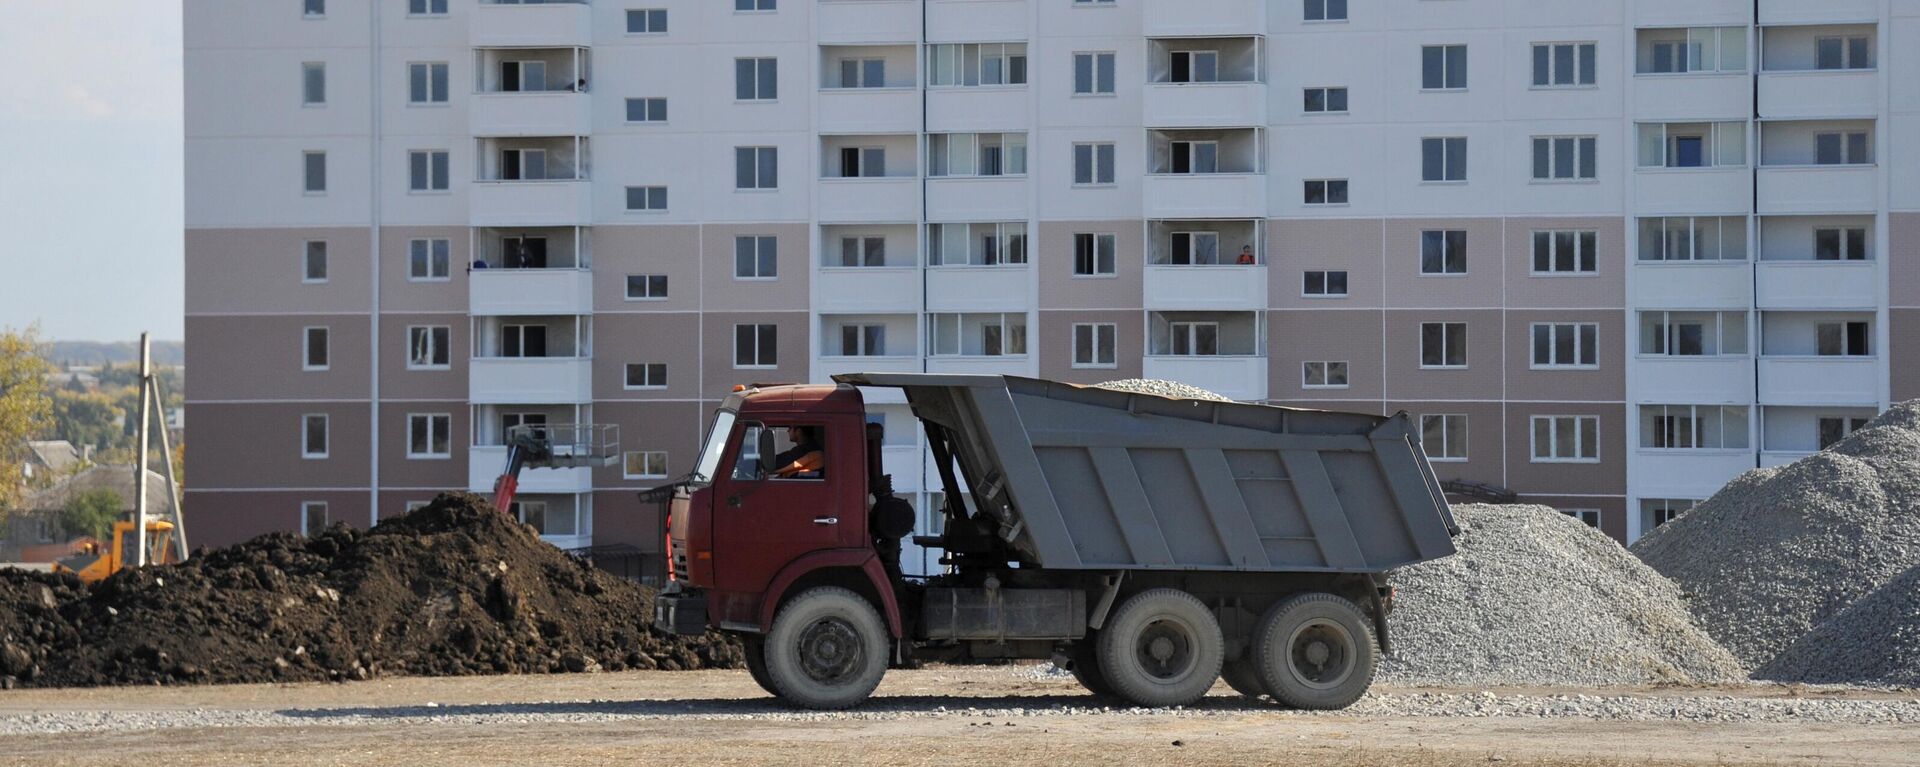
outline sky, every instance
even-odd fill
[[[0,328],[39,324],[43,339],[133,341],[145,329],[156,339],[183,339],[183,164],[181,0],[0,0],[0,101],[0,145],[11,150],[0,164],[0,229],[12,238],[0,250]]]

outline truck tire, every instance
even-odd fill
[[[1269,693],[1260,679],[1258,669],[1249,654],[1246,656],[1223,664],[1221,676],[1228,686],[1246,698],[1256,699]]]
[[[1116,693],[1099,669],[1096,647],[1097,640],[1091,637],[1072,645],[1070,656],[1071,671],[1076,681],[1095,696],[1111,697]]]
[[[780,693],[774,686],[768,673],[765,657],[765,638],[760,636],[743,637],[743,653],[748,671],[755,683],[768,693],[777,697]]]
[[[829,710],[850,708],[866,700],[878,685],[888,666],[890,638],[879,613],[862,596],[840,587],[817,587],[797,595],[779,610],[767,635],[764,656],[767,675],[777,696],[791,703],[808,709]]]
[[[1297,595],[1274,605],[1263,618],[1255,637],[1252,654],[1263,686],[1280,703],[1295,708],[1321,710],[1343,709],[1358,700],[1370,686],[1377,662],[1377,650],[1368,621],[1356,604],[1336,595],[1316,592]]]
[[[1132,596],[1117,607],[1098,636],[1098,669],[1115,694],[1135,704],[1148,707],[1185,706],[1202,699],[1218,678],[1224,657],[1224,643],[1219,625],[1211,610],[1193,596],[1175,589],[1153,589]]]

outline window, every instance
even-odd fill
[[[764,58],[739,58],[735,59],[736,69],[736,92],[735,99],[739,101],[769,101],[777,99],[777,59],[770,57]]]
[[[778,156],[777,147],[736,147],[736,189],[750,189],[769,190],[778,188]]]
[[[1542,43],[1532,45],[1533,79],[1532,84],[1536,87],[1574,87],[1595,85],[1596,44],[1591,42],[1577,43]]]
[[[951,134],[931,134],[928,138],[928,175],[935,177],[957,177],[970,176],[985,177],[1026,175],[1027,171],[1027,146],[1026,135],[1022,133],[988,134],[955,133]],[[883,171],[871,175],[883,175]]]
[[[325,0],[303,0],[303,16],[307,18],[317,18],[324,17],[325,13]]]
[[[777,277],[777,238],[773,236],[760,235],[758,236],[736,236],[735,241],[735,278],[740,279],[773,279]]]
[[[1175,174],[1218,173],[1219,141],[1171,141],[1168,145],[1169,153],[1167,171]]]
[[[1590,230],[1553,230],[1532,232],[1532,272],[1536,275],[1561,274],[1597,274],[1597,232]]]
[[[310,537],[324,532],[329,523],[328,505],[326,502],[308,501],[301,504],[300,515],[301,525],[300,530],[301,534]]]
[[[1425,275],[1463,275],[1467,273],[1466,230],[1426,230],[1421,233],[1421,259],[1420,274]]]
[[[627,211],[648,211],[659,212],[667,210],[668,204],[668,191],[666,186],[630,186],[625,188],[626,206]]]
[[[515,436],[515,430],[538,434],[543,434],[548,421],[547,414],[536,412],[504,412],[500,414],[501,428],[501,444],[505,444],[507,440]]]
[[[432,239],[413,239],[409,241],[409,279],[413,281],[444,281],[450,278],[450,240],[442,238]]]
[[[667,477],[667,453],[663,451],[629,451],[623,455],[623,479],[661,479]]]
[[[1638,259],[1645,261],[1745,260],[1747,256],[1747,220],[1743,217],[1653,217],[1639,219],[1640,239]]]
[[[846,267],[877,267],[886,266],[886,238],[879,236],[845,237],[840,238],[841,250],[839,266]]]
[[[449,99],[449,68],[446,62],[416,62],[408,64],[409,80],[409,103],[417,105],[422,104],[446,104]]]
[[[1308,113],[1344,113],[1348,111],[1348,89],[1344,87],[1314,87],[1304,89],[1304,111]]]
[[[1598,416],[1531,416],[1532,462],[1598,462]]]
[[[933,356],[961,356],[984,357],[1023,356],[1027,354],[1026,335],[1026,314],[934,314],[930,316],[929,331],[931,338],[930,348]]]
[[[929,46],[929,85],[936,87],[960,87],[1022,85],[1027,82],[1027,62],[1025,43],[969,43],[965,44],[939,44]]]
[[[1851,36],[1849,37],[1822,37],[1816,39],[1816,68],[1820,70],[1861,69],[1872,69],[1874,65],[1870,52],[1869,38],[1864,36]]]
[[[1466,180],[1467,168],[1467,139],[1463,137],[1422,138],[1422,180],[1429,182],[1457,182]]]
[[[326,71],[324,62],[304,62],[302,66],[302,102],[304,106],[323,106],[326,102]]]
[[[543,358],[548,356],[547,339],[547,327],[543,325],[528,324],[522,325],[510,324],[501,326],[499,337],[500,358]]]
[[[1463,368],[1467,366],[1467,324],[1463,322],[1428,322],[1420,324],[1420,368]]]
[[[303,369],[309,371],[323,371],[329,369],[329,329],[325,327],[305,327],[303,331]]]
[[[1169,251],[1167,263],[1173,265],[1216,265],[1220,263],[1219,252],[1219,233],[1210,231],[1185,231],[1170,233],[1169,238]]]
[[[328,243],[324,241],[308,241],[304,243],[302,263],[302,281],[306,283],[325,283],[328,279]]]
[[[886,327],[881,324],[847,324],[840,327],[840,357],[886,356],[885,345]]]
[[[660,300],[668,298],[668,276],[663,274],[639,274],[626,276],[626,300]]]
[[[1565,508],[1567,509],[1558,509],[1561,513],[1580,521],[1590,527],[1598,529],[1601,523],[1601,512],[1597,509]]]
[[[329,416],[325,414],[308,414],[302,416],[302,457],[308,459],[323,459],[329,456]]]
[[[1463,45],[1434,45],[1422,47],[1422,90],[1458,90],[1467,88],[1467,47]]]
[[[1640,448],[1648,449],[1747,449],[1749,444],[1748,411],[1747,407],[1676,405],[1642,405],[1641,410]]]
[[[1817,347],[1816,352],[1818,356],[1872,356],[1870,323],[1863,321],[1848,321],[1846,322],[1824,322],[1816,324]]]
[[[665,363],[636,363],[625,365],[625,373],[624,388],[629,390],[640,389],[658,389],[667,387],[667,368]]]
[[[1110,52],[1098,53],[1075,53],[1073,57],[1074,65],[1074,95],[1110,95],[1115,93],[1115,54]]]
[[[1111,143],[1075,143],[1074,148],[1074,184],[1079,185],[1109,185],[1115,183],[1115,145]]]
[[[884,58],[847,58],[838,60],[839,79],[836,88],[878,88],[887,87]]]
[[[1867,259],[1868,236],[1866,228],[1849,227],[1845,228],[1818,228],[1814,230],[1815,248],[1815,260],[1824,261],[1835,261],[1840,260],[1859,261]]]
[[[1817,430],[1819,449],[1823,450],[1841,441],[1854,432],[1865,428],[1871,419],[1860,417],[1817,417]]]
[[[1531,325],[1532,357],[1532,368],[1597,368],[1597,323],[1538,323]]]
[[[327,191],[327,157],[325,151],[305,151],[303,155],[303,186],[304,192],[310,195],[323,194]]]
[[[626,14],[626,30],[628,34],[651,34],[656,35],[668,33],[668,11],[664,9],[627,9]]]
[[[1169,82],[1178,83],[1210,83],[1219,81],[1219,51],[1172,51],[1169,55]]]
[[[446,191],[449,189],[449,152],[443,150],[409,151],[410,192]]]
[[[1342,21],[1347,20],[1347,0],[1304,0],[1303,21]]]
[[[1594,180],[1597,176],[1596,138],[1592,136],[1564,136],[1560,137],[1536,137],[1532,138],[1533,180],[1540,181]]]
[[[414,15],[446,15],[448,11],[448,0],[409,0],[409,8],[408,13]]]
[[[1303,205],[1344,205],[1348,203],[1349,183],[1347,179],[1312,179],[1304,181]]]
[[[1175,356],[1215,356],[1220,354],[1220,326],[1219,322],[1203,321],[1174,321],[1168,323],[1168,343],[1165,353]]]
[[[450,365],[450,326],[416,326],[408,328],[409,346],[407,368],[412,369],[447,369]]]
[[[1746,164],[1746,123],[1735,121],[1710,123],[1650,123],[1638,125],[1639,139],[1638,166],[1644,168],[1652,167],[1685,168],[1741,166]]]
[[[1303,363],[1303,374],[1302,382],[1303,388],[1316,389],[1340,389],[1349,387],[1349,363],[1344,361],[1308,361]]]
[[[1682,74],[1692,72],[1745,72],[1747,67],[1747,29],[1743,27],[1642,30],[1636,70],[1643,74]]]
[[[1868,164],[1872,163],[1869,134],[1865,132],[1825,132],[1815,134],[1815,163],[1819,165],[1860,164]]]
[[[1078,276],[1113,276],[1116,272],[1116,234],[1075,233],[1074,238],[1075,257],[1073,275]]]
[[[777,0],[735,0],[734,5],[736,11],[749,12],[768,12],[776,10]]]
[[[740,324],[734,326],[734,368],[768,368],[777,366],[777,326],[772,324]]]
[[[1075,323],[1073,327],[1073,368],[1111,368],[1116,366],[1116,345],[1117,325],[1110,323]]]
[[[653,122],[665,122],[668,118],[668,102],[666,98],[654,97],[630,98],[625,99],[626,122],[632,123]]]
[[[1422,414],[1421,419],[1421,445],[1429,460],[1450,461],[1465,461],[1468,456],[1468,417],[1463,414]]]
[[[1747,355],[1747,318],[1744,312],[1650,312],[1640,313],[1640,355],[1692,357],[1696,356]]]
[[[950,224],[928,224],[928,266],[988,266],[1027,264],[1027,232],[1025,222]]]
[[[1666,524],[1697,505],[1699,501],[1687,499],[1641,499],[1642,522],[1641,529],[1643,533],[1659,526]]]
[[[408,459],[446,458],[451,457],[451,414],[409,414],[408,418],[409,426]]]
[[[839,178],[882,177],[886,176],[885,147],[850,147],[840,147],[839,154]]]
[[[1348,271],[1330,271],[1310,270],[1304,272],[1302,295],[1308,297],[1346,297],[1348,293]]]

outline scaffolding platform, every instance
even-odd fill
[[[511,427],[505,433],[505,444],[525,450],[524,465],[528,468],[558,468],[607,467],[617,465],[621,455],[618,425],[610,424],[524,424]]]

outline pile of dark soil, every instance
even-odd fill
[[[88,591],[72,577],[0,571],[0,686],[72,686],[168,683],[218,683],[362,679],[386,675],[450,675],[735,667],[743,661],[737,643],[716,634],[683,639],[650,630],[654,591],[596,569],[540,540],[532,529],[496,512],[484,499],[466,494],[443,494],[426,507],[360,532],[340,525],[312,538],[273,533],[236,546],[202,553],[182,564],[121,571]]]

